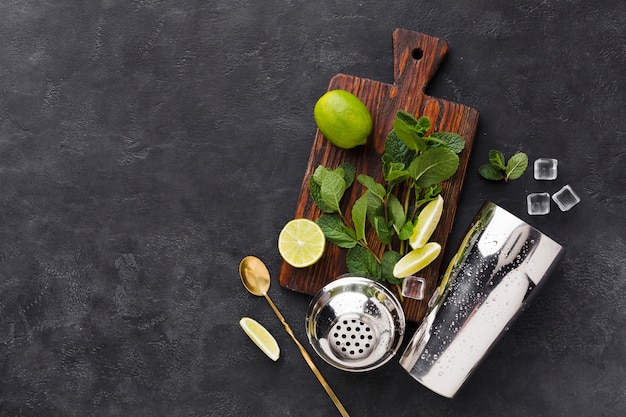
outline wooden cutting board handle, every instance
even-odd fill
[[[415,32],[402,29],[397,29],[393,32],[394,70],[394,81],[396,85],[405,84],[411,85],[413,94],[417,91],[423,94],[426,87],[436,73],[448,50],[448,44],[444,40],[420,33]],[[403,92],[408,90],[401,89]]]

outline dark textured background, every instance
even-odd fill
[[[276,278],[281,260],[275,246],[279,230],[291,219],[315,130],[312,109],[333,74],[342,72],[386,82],[392,81],[391,33],[397,26],[447,39],[451,49],[427,93],[479,109],[481,119],[450,245],[453,250],[478,208],[488,199],[500,204],[563,244],[568,252],[546,286],[453,401],[438,396],[411,379],[395,360],[365,375],[341,372],[314,358],[352,416],[626,416],[626,222],[624,218],[626,110],[626,3],[612,0],[461,0],[385,1],[174,0],[2,0],[0,8],[0,416],[330,416],[337,413],[265,301],[248,295],[240,285],[236,267],[243,255],[254,254],[265,260]],[[530,172],[509,185],[488,183],[475,174],[491,148],[560,160],[558,180],[537,183]],[[525,213],[525,194],[537,191],[553,192],[568,183],[581,195],[582,203],[564,214],[553,203],[550,215],[532,218]],[[276,337],[283,351],[276,364],[263,356],[237,325],[241,316],[251,316],[265,325]],[[303,319],[310,297],[280,288],[275,278],[270,294],[304,343]]]

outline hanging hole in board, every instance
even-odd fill
[[[418,60],[420,60],[423,56],[423,52],[421,48],[415,48],[414,50],[413,48],[412,55],[413,59]]]

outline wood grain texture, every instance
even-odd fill
[[[442,195],[445,201],[443,215],[431,240],[441,243],[444,253],[448,237],[453,225],[456,209],[473,143],[479,116],[476,110],[464,105],[428,96],[423,91],[436,72],[447,52],[448,46],[445,41],[428,35],[397,28],[393,33],[394,83],[390,84],[338,73],[330,81],[328,90],[342,89],[353,93],[363,101],[371,112],[374,125],[373,131],[366,145],[348,150],[338,148],[328,142],[317,129],[298,199],[295,217],[316,219],[322,214],[309,197],[309,179],[318,165],[333,168],[346,161],[354,162],[358,173],[364,173],[374,177],[379,182],[383,182],[381,156],[384,150],[385,139],[392,128],[397,110],[405,110],[417,116],[427,115],[431,120],[434,131],[445,131],[456,132],[465,138],[466,146],[460,156],[459,169],[453,177],[442,184]],[[309,268],[295,269],[283,261],[279,275],[280,286],[299,292],[313,295],[326,284],[347,272],[345,262],[346,250],[329,243],[326,252],[318,263]],[[426,279],[426,295],[432,294],[437,286],[444,256],[440,255],[430,266],[418,273]],[[408,321],[420,322],[427,311],[427,300],[420,301],[404,299],[403,306]],[[354,203],[365,191],[356,181],[344,198],[342,210],[347,214]],[[368,242],[378,242],[371,227],[368,233]],[[382,247],[373,246],[373,250],[382,254]]]

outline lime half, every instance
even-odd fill
[[[289,221],[283,228],[278,237],[278,248],[281,255],[286,262],[292,266],[298,268],[306,267],[315,264],[322,256],[325,249],[326,240],[323,232],[319,226],[311,220],[302,218]]]

